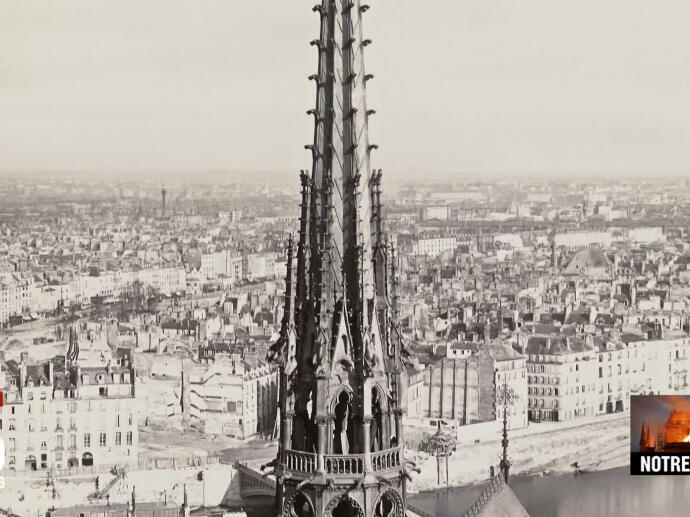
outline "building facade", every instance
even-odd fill
[[[534,336],[528,339],[527,348],[528,402],[528,416],[531,421],[563,421],[597,414],[599,404],[596,389],[598,360],[593,345],[580,339],[561,336]]]
[[[261,361],[252,364],[236,355],[228,357],[218,354],[208,368],[200,368],[189,374],[188,391],[187,395],[189,404],[185,411],[195,420],[200,422],[203,432],[245,439],[262,434],[272,434],[275,427],[278,397],[278,372],[273,366]]]
[[[123,354],[110,364],[90,367],[66,364],[63,356],[44,362],[29,365],[28,355],[22,354],[21,362],[1,360],[0,384],[4,395],[4,404],[0,409],[0,435],[6,443],[6,467],[12,471],[31,470],[49,470],[62,471],[78,467],[126,465],[136,465],[138,460],[137,408],[135,401],[135,379],[134,370],[129,354]]]

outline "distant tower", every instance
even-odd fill
[[[366,84],[373,76],[364,72],[364,49],[372,42],[362,36],[362,17],[369,8],[358,0],[323,0],[313,10],[319,15],[320,37],[310,42],[318,53],[318,71],[310,77],[316,87],[316,106],[307,112],[314,117],[315,128],[313,144],[305,146],[312,154],[312,172],[301,171],[301,206],[294,287],[292,279],[292,245],[288,246],[288,278],[286,284],[285,314],[280,340],[270,353],[280,366],[280,443],[275,465],[278,513],[283,516],[344,517],[404,516],[408,475],[404,455],[403,416],[406,406],[404,351],[398,318],[394,256],[385,238],[381,218],[381,173],[370,168],[370,152],[377,147],[368,142],[368,118],[375,113],[366,104]]]
[[[164,186],[161,191],[161,217],[164,218],[166,217],[166,200],[167,190]]]

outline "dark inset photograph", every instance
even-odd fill
[[[643,395],[631,397],[631,452],[685,452],[690,453],[690,396]]]

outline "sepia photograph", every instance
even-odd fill
[[[688,1],[608,0],[428,0],[0,0],[0,517],[613,517],[686,516],[690,505],[690,36]]]

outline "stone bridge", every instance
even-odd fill
[[[253,497],[274,497],[276,493],[276,480],[272,477],[264,476],[263,474],[246,465],[238,462],[234,464],[236,471],[236,475],[239,482],[240,493],[242,498]]]

